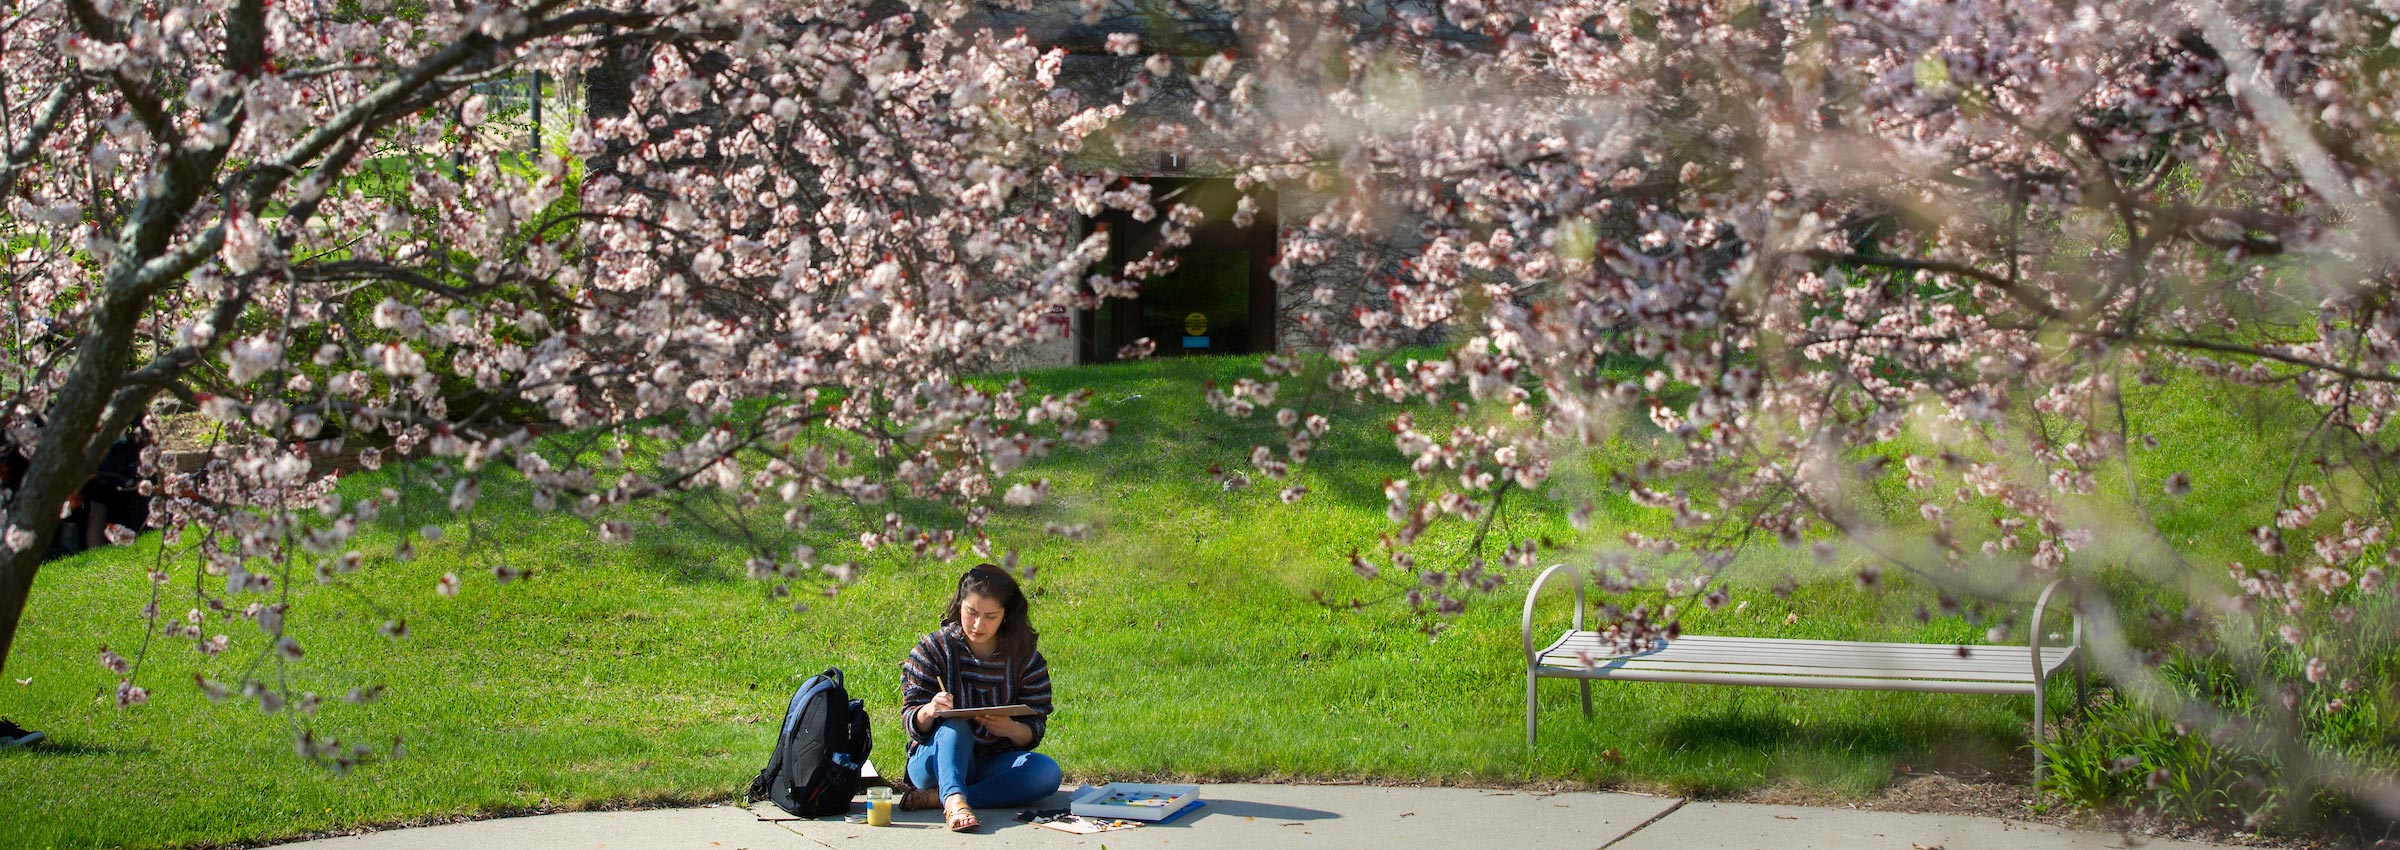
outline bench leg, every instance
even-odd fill
[[[1591,679],[1579,679],[1581,690],[1582,706],[1584,715],[1588,720],[1593,717],[1593,708],[1591,698]]]
[[[1534,747],[1536,740],[1536,674],[1529,666],[1526,676],[1526,728],[1528,747]]]
[[[2043,776],[2043,754],[2038,745],[2045,739],[2045,708],[2046,679],[2037,679],[2034,695],[2033,740],[2036,745],[2033,751],[2033,788],[2037,798],[2040,794],[2040,786]]]

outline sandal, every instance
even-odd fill
[[[910,788],[899,795],[898,806],[901,810],[928,810],[938,808],[942,805],[937,788]]]
[[[947,828],[954,832],[973,832],[979,828],[979,823],[971,809],[965,802],[962,795],[942,802]]]

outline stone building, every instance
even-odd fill
[[[1281,220],[1274,190],[1253,190],[1254,216],[1246,226],[1233,222],[1240,195],[1224,164],[1160,159],[1148,162],[1122,162],[1095,153],[1086,164],[1151,184],[1153,198],[1194,205],[1207,214],[1178,255],[1177,270],[1145,280],[1138,298],[1106,301],[1100,308],[1057,317],[1058,336],[1005,365],[1025,368],[1115,361],[1118,351],[1144,337],[1154,341],[1153,357],[1272,352],[1282,346],[1279,292],[1268,273],[1276,261]],[[1010,32],[1023,31],[1038,45],[1066,50],[1058,82],[1090,103],[1116,102],[1149,53],[1165,53],[1187,63],[1239,50],[1230,14],[1216,3],[1118,2],[1088,21],[1077,2],[1041,2],[1024,12],[989,6],[978,11],[976,24]],[[1083,234],[1104,226],[1110,236],[1109,272],[1151,251],[1160,237],[1158,220],[1145,223],[1114,211],[1081,223]],[[1164,123],[1192,124],[1193,92],[1176,80],[1153,88],[1149,98],[1129,108],[1119,123],[1130,126]],[[1107,36],[1120,31],[1142,35],[1143,52],[1130,58],[1107,51]]]
[[[1138,298],[1105,301],[1099,309],[1056,314],[1044,341],[995,366],[1010,369],[1111,362],[1122,348],[1144,337],[1154,341],[1153,357],[1261,353],[1292,347],[1287,299],[1268,274],[1278,258],[1278,234],[1293,206],[1309,207],[1304,194],[1264,187],[1250,192],[1256,213],[1247,225],[1236,225],[1233,212],[1240,196],[1226,164],[1159,159],[1136,163],[1095,151],[1080,164],[1150,183],[1156,200],[1191,204],[1207,212],[1173,272],[1145,280]],[[1027,34],[1036,44],[1066,51],[1058,82],[1090,103],[1116,102],[1150,53],[1165,53],[1186,64],[1240,50],[1230,14],[1220,3],[1114,0],[1097,19],[1086,20],[1080,2],[1044,0],[1023,11],[985,4],[971,13],[968,25]],[[1198,132],[1190,112],[1195,94],[1179,79],[1152,87],[1150,98],[1129,108],[1119,123],[1126,126],[1184,125]],[[1139,222],[1120,212],[1078,222],[1083,235],[1105,226],[1112,238],[1107,272],[1147,253],[1159,238],[1158,220]],[[582,80],[587,111],[596,118],[623,113],[638,67],[629,62],[595,66]],[[1142,35],[1142,53],[1121,57],[1107,50],[1109,33],[1132,32]],[[589,166],[595,174],[611,169],[615,151],[593,158]]]

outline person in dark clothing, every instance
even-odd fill
[[[149,432],[136,426],[111,445],[92,478],[68,498],[68,510],[44,555],[45,560],[64,557],[107,543],[106,528],[115,524],[137,532],[146,527],[150,504],[149,496],[141,494],[140,455],[151,442]],[[0,440],[0,491],[7,492],[0,508],[13,504],[15,495],[31,465],[28,456]],[[5,718],[0,718],[0,750],[40,744],[45,734],[25,728]]]
[[[44,557],[45,561],[67,557],[82,552],[88,545],[86,532],[92,519],[91,512],[82,495],[79,491],[68,495],[67,502],[68,511],[62,519],[58,528]]]
[[[140,492],[142,480],[139,471],[141,453],[151,442],[148,432],[138,426],[130,429],[111,446],[98,466],[93,477],[85,483],[79,494],[91,515],[87,529],[87,545],[106,544],[105,530],[110,525],[121,526],[138,534],[146,527],[151,499]]]
[[[45,561],[68,556],[109,543],[106,532],[112,524],[138,533],[146,527],[151,497],[141,494],[140,455],[151,442],[148,432],[137,426],[112,443],[92,477],[68,498],[68,510],[45,556]],[[12,494],[31,463],[13,448],[5,454],[5,488]]]
[[[1015,578],[1002,568],[986,562],[964,573],[936,631],[922,636],[903,664],[903,722],[908,734],[906,779],[912,789],[901,797],[902,808],[928,809],[940,804],[950,830],[971,832],[979,825],[970,807],[1022,805],[1055,793],[1063,773],[1055,761],[1034,751],[1044,736],[1053,704],[1049,667],[1039,650],[1026,598]],[[938,718],[940,710],[1024,704],[1035,712],[1023,717]]]
[[[4,437],[0,437],[0,491],[5,491],[5,496],[0,496],[0,511],[13,503],[15,493],[30,465],[26,456],[18,452],[15,445]],[[0,717],[0,750],[31,746],[45,739],[44,733],[26,729],[4,717]]]
[[[38,731],[24,729],[15,723],[4,718],[0,718],[0,750],[31,746],[44,740],[44,734]]]

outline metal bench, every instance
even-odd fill
[[[1673,639],[1655,639],[1643,651],[1626,653],[1606,644],[1600,633],[1583,629],[1584,599],[1581,573],[1562,564],[1546,569],[1529,588],[1523,611],[1523,636],[1526,659],[1526,729],[1529,748],[1536,743],[1536,683],[1542,676],[1579,679],[1585,716],[1592,717],[1591,683],[1593,679],[1706,684],[2018,695],[2034,697],[2034,735],[2038,741],[2044,730],[2044,684],[2070,660],[2077,661],[2082,633],[2080,612],[2073,612],[2073,643],[2063,647],[2042,647],[2042,619],[2058,581],[2046,585],[2034,607],[2028,646],[1886,643],[1683,635]],[[1537,648],[1533,628],[1535,604],[1544,585],[1562,570],[1574,581],[1573,626],[1545,647]],[[2043,771],[2039,748],[2035,749],[2034,774],[2037,787]]]

